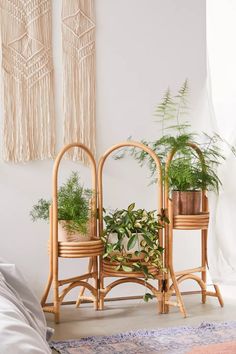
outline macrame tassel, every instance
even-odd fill
[[[94,154],[96,149],[95,142],[96,136],[95,113],[95,13],[93,0],[63,0],[62,10],[63,62],[64,94],[64,144],[76,142],[80,142],[89,147]],[[88,163],[87,156],[81,151],[77,149],[73,149],[68,152],[68,157],[74,160],[80,160],[86,164]]]
[[[1,14],[2,59],[3,71],[3,92],[4,114],[3,141],[3,157],[5,161],[22,162],[39,159],[52,158],[55,152],[55,127],[52,67],[51,36],[51,2],[48,0],[0,0]]]

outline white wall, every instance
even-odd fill
[[[196,123],[204,120],[204,101],[206,70],[205,49],[205,0],[97,0],[97,138],[98,156],[111,145],[125,139],[130,135],[137,139],[145,138],[150,139],[158,135],[158,126],[154,122],[153,111],[167,87],[176,90],[187,77],[189,81],[191,90],[190,100],[192,121]],[[0,236],[1,256],[15,262],[22,270],[39,296],[42,292],[47,276],[48,257],[47,252],[48,226],[42,222],[32,223],[29,217],[31,206],[41,197],[50,197],[52,161],[43,161],[24,164],[7,164],[0,161],[0,207],[1,231]],[[127,206],[129,202],[136,201],[140,207],[155,208],[154,187],[148,187],[148,170],[140,169],[133,160],[115,161],[110,160],[105,171],[105,205],[113,207]],[[58,149],[62,146],[62,98],[60,9],[61,1],[54,0],[53,17],[54,53]],[[177,267],[196,265],[200,238],[183,235],[176,242],[177,254],[176,259]],[[72,169],[79,168],[83,181],[89,186],[89,170],[77,164],[65,162],[61,174],[64,179]],[[77,261],[63,267],[63,274],[75,274],[84,269],[84,263]],[[114,293],[119,294],[124,293],[124,288],[117,288]],[[135,286],[131,286],[126,292],[133,292]]]

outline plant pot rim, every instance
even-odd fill
[[[174,189],[174,190],[171,191],[174,192],[183,192],[181,193],[186,192],[201,192],[203,191],[199,189],[195,190],[178,190]]]

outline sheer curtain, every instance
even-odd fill
[[[235,38],[236,32],[236,0],[207,0],[207,29],[208,71],[209,95],[212,111],[213,129],[215,130],[232,145],[236,146],[236,42]],[[229,149],[225,149],[224,153],[227,158],[220,168],[219,172],[223,187],[220,192],[219,196],[210,195],[210,208],[215,211],[211,221],[209,244],[209,260],[212,279],[216,282],[225,284],[236,285],[236,157],[231,154]]]

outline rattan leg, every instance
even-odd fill
[[[219,289],[218,285],[214,285],[214,288],[219,302],[221,307],[224,307],[224,302]]]
[[[52,274],[49,274],[48,279],[43,295],[41,299],[41,306],[44,307],[46,303],[46,301],[48,297],[49,292],[52,284]]]
[[[173,269],[170,269],[171,278],[172,278],[173,285],[175,292],[177,300],[177,302],[181,312],[185,318],[187,317],[187,313],[185,307],[181,293],[179,289],[178,283]]]
[[[182,296],[179,290],[179,286],[176,277],[174,270],[173,263],[173,210],[172,203],[169,199],[168,203],[169,209],[169,216],[170,222],[168,226],[168,234],[167,243],[166,247],[168,251],[168,260],[167,264],[169,268],[170,275],[172,280],[177,300],[178,307],[179,307],[182,314],[183,314],[185,318],[187,315]],[[169,291],[169,287],[168,285],[167,291]]]
[[[202,266],[204,270],[201,272],[201,276],[202,280],[206,285],[206,260],[207,254],[206,256],[206,251],[207,243],[206,245],[207,239],[207,230],[202,230],[201,233],[201,237],[202,257]],[[205,304],[206,302],[206,290],[202,289],[202,303]]]
[[[104,279],[101,273],[100,278],[100,282],[99,280],[100,285],[99,298],[99,308],[100,310],[104,310],[104,292],[103,294],[104,286]]]
[[[60,322],[60,312],[59,308],[57,308],[55,313],[54,316],[54,322],[57,324],[61,323]]]
[[[164,275],[164,278],[162,288],[162,297],[163,301],[162,312],[164,314],[168,314],[169,312],[169,307],[170,307],[167,303],[169,297],[167,296],[169,289],[169,284],[170,274],[168,270],[168,273]]]
[[[92,267],[94,274],[95,272],[94,283],[95,283],[94,286],[96,290],[96,298],[95,296],[94,306],[95,310],[98,310],[99,308],[99,289],[98,272],[98,261],[97,257],[93,257],[93,269]]]
[[[58,324],[60,321],[60,307],[59,294],[59,290],[58,281],[56,280],[54,280],[54,319],[56,324]]]
[[[45,289],[45,290],[41,299],[41,306],[43,307],[45,306],[52,283],[53,277],[53,252],[52,254],[53,246],[53,230],[52,213],[52,209],[50,205],[49,210],[50,225],[49,244],[49,273],[47,283]]]

